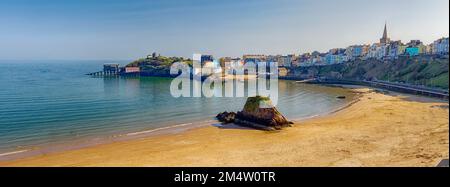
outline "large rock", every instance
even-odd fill
[[[255,96],[257,97],[249,97],[242,111],[237,112],[236,114],[227,112],[221,113],[217,116],[218,120],[224,123],[228,123],[230,120],[236,124],[264,130],[277,130],[289,126],[293,123],[289,121],[272,105],[269,97]]]
[[[230,123],[234,123],[235,119],[235,118],[236,113],[234,112],[230,112],[224,111],[226,112],[219,113],[216,117],[219,121],[225,124]]]

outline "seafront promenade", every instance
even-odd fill
[[[300,79],[296,77],[280,77],[281,79],[292,80],[298,80],[303,82],[301,83],[316,84],[331,84],[352,85],[356,85],[367,86],[375,88],[380,88],[393,91],[404,93],[420,95],[438,98],[448,100],[449,98],[449,91],[447,90],[414,85],[409,84],[384,81],[355,80],[347,79],[323,79],[319,78],[305,79]]]

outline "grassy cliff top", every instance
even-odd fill
[[[449,57],[443,58],[420,57],[402,58],[385,62],[372,59],[368,60],[358,60],[341,64],[330,65],[326,66],[321,66],[301,67],[293,69],[290,76],[320,77],[352,79],[367,79],[369,80],[374,79],[395,82],[401,82],[445,89],[449,89],[449,83],[448,79],[449,75]]]
[[[256,111],[260,108],[266,108],[273,107],[272,103],[269,97],[259,96],[254,96],[256,97],[251,97],[247,98],[247,100],[244,106],[244,111]]]
[[[142,58],[134,61],[126,65],[126,67],[143,67],[150,66],[164,68],[170,68],[171,65],[176,62],[185,62],[190,65],[192,64],[192,60],[190,59],[186,59],[182,57],[171,57],[159,56],[155,56],[157,57]]]

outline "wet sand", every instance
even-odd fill
[[[299,122],[293,127],[274,132],[270,132],[224,126],[222,128],[214,126],[203,127],[176,134],[161,135],[99,145],[80,149],[46,154],[10,161],[0,161],[0,166],[435,166],[443,159],[449,157],[449,115],[448,102],[426,99],[420,97],[400,95],[387,95],[360,88],[355,90],[360,96],[356,102],[332,114]]]

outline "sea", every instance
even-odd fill
[[[195,126],[199,124],[207,126],[219,123],[213,118],[220,112],[242,110],[247,97],[186,97],[174,98],[170,92],[170,85],[173,78],[149,77],[93,77],[85,74],[92,72],[101,71],[104,63],[117,63],[124,65],[129,61],[84,60],[80,61],[70,60],[1,60],[0,65],[0,157],[30,150],[35,150],[46,146],[61,145],[82,140],[86,142],[114,137],[140,135],[160,129],[168,129],[183,126]],[[299,120],[327,114],[348,104],[353,96],[351,92],[341,88],[303,84],[287,80],[278,80],[278,102],[277,107],[281,113],[291,120]],[[345,95],[348,99],[336,99],[341,95]]]

